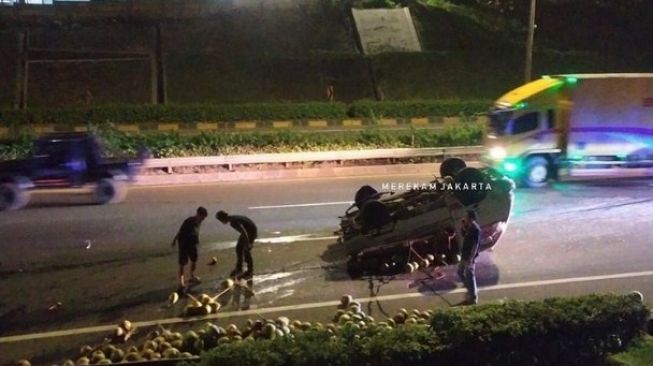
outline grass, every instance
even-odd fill
[[[648,366],[653,365],[653,336],[646,335],[632,344],[626,351],[609,357],[607,364],[611,366]]]

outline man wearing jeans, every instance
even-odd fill
[[[216,215],[217,219],[224,224],[228,224],[240,234],[237,243],[236,249],[237,259],[236,268],[231,272],[230,277],[237,278],[251,279],[253,275],[253,261],[251,253],[254,241],[257,237],[257,228],[253,221],[247,217],[238,215],[230,215],[224,211],[219,211]],[[242,274],[243,258],[247,265],[247,271]]]
[[[458,269],[458,274],[467,290],[467,294],[465,300],[459,305],[475,305],[478,301],[477,285],[475,275],[475,261],[479,251],[481,230],[477,222],[477,215],[475,211],[468,211],[466,217],[462,219],[463,242],[461,253],[461,260]]]

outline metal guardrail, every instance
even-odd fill
[[[228,166],[230,170],[236,165],[259,164],[277,164],[305,162],[345,161],[379,159],[401,159],[421,157],[427,157],[482,154],[485,150],[484,146],[462,146],[458,147],[426,148],[409,148],[337,151],[282,153],[233,155],[202,157],[194,157],[151,159],[145,162],[144,169],[166,169],[171,172],[173,168],[201,166]]]

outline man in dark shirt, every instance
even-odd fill
[[[475,261],[479,251],[481,231],[477,221],[477,215],[475,211],[467,211],[467,218],[463,218],[462,226],[463,236],[463,243],[461,253],[461,260],[458,269],[458,274],[467,290],[466,299],[460,305],[470,305],[477,304],[478,300],[478,295],[475,274]]]
[[[253,275],[253,260],[251,254],[252,247],[254,242],[257,237],[257,227],[252,220],[247,217],[238,215],[230,215],[224,211],[219,211],[216,215],[217,219],[224,224],[228,224],[240,234],[237,242],[236,249],[237,258],[236,267],[231,273],[230,277],[236,277],[242,273],[243,258],[247,264],[247,270],[241,277],[250,279]]]
[[[188,217],[181,226],[172,243],[173,248],[178,242],[179,255],[178,259],[179,269],[178,273],[179,291],[183,291],[185,286],[184,275],[184,268],[190,259],[191,264],[190,271],[190,280],[199,284],[199,278],[194,274],[198,257],[197,246],[199,243],[199,231],[202,221],[207,217],[208,213],[204,207],[198,207],[195,216]]]

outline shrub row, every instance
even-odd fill
[[[305,151],[318,151],[374,148],[429,147],[473,145],[482,143],[484,125],[473,123],[462,123],[460,124],[447,124],[441,131],[425,130],[411,130],[395,131],[372,129],[354,132],[324,133],[289,131],[277,131],[262,133],[223,133],[215,132],[192,135],[182,135],[175,133],[135,134],[123,133],[109,126],[96,129],[96,133],[101,139],[109,156],[136,155],[140,147],[147,147],[154,157],[204,156],[255,153]],[[31,147],[31,140],[27,135],[17,140],[0,145],[0,160],[8,160],[23,157],[29,154]]]
[[[365,100],[355,102],[350,105],[349,112],[351,116],[372,118],[393,117],[416,117],[439,116],[472,115],[486,112],[491,102],[484,100],[467,100],[463,102],[458,100],[418,101],[386,101],[382,102]]]
[[[417,325],[394,328],[383,327],[376,332],[345,325],[342,331],[335,335],[327,331],[313,330],[297,334],[292,338],[286,337],[267,340],[223,344],[202,355],[201,366],[229,365],[233,366],[246,365],[270,366],[339,365],[485,365],[597,365],[603,362],[608,354],[623,350],[643,331],[649,311],[637,296],[591,295],[567,299],[551,299],[540,302],[512,302],[457,309],[434,311],[430,327]]]
[[[344,103],[272,103],[250,104],[200,105],[187,104],[155,105],[110,105],[99,107],[52,109],[36,109],[24,111],[6,110],[0,112],[0,120],[3,124],[22,123],[20,124],[33,123],[76,124],[90,122],[94,123],[115,122],[186,122],[276,119],[331,118],[338,118],[346,115],[347,107]]]
[[[469,114],[484,112],[490,104],[486,101],[470,101],[433,100],[429,101],[403,102],[380,102],[362,101],[351,104],[318,102],[302,103],[221,104],[135,105],[110,105],[99,107],[52,109],[31,109],[26,111],[8,110],[0,110],[0,125],[21,125],[37,123],[69,124],[120,122],[128,123],[147,122],[186,122],[256,120],[276,120],[299,119],[334,119],[352,117],[371,117],[375,116],[396,117],[417,117],[458,115],[462,113]]]

